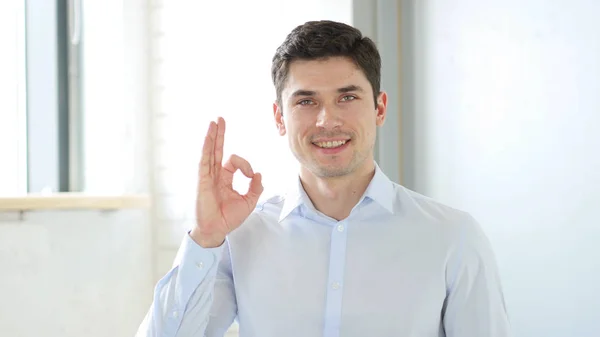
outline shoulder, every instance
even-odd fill
[[[475,220],[467,211],[450,206],[435,199],[416,192],[398,184],[394,184],[400,212],[417,217],[421,217],[430,221],[450,226],[460,223],[466,223]]]
[[[435,233],[441,237],[445,243],[446,257],[451,273],[455,275],[465,268],[476,270],[480,268],[495,268],[495,257],[491,243],[478,220],[467,211],[455,208],[429,197],[399,186],[398,195],[406,210],[414,219],[421,219],[421,222],[430,227],[428,233]]]
[[[472,214],[465,210],[456,208],[432,198],[416,192],[400,185],[395,184],[396,195],[398,200],[399,210],[402,214],[406,214],[410,219],[420,219],[420,222],[434,227],[434,230],[440,234],[445,236],[453,242],[465,242],[469,241],[474,242],[480,241],[485,243],[487,240],[479,223]]]

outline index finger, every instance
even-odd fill
[[[229,159],[224,165],[223,167],[232,174],[233,174],[239,169],[246,177],[251,178],[255,175],[252,168],[248,161],[241,157],[234,154],[232,154]]]
[[[202,155],[201,154],[200,166],[199,171],[200,175],[210,175],[213,171],[214,149],[216,128],[216,124],[211,121],[204,141]]]
[[[214,144],[214,156],[215,173],[221,168],[222,164],[223,153],[224,141],[225,126],[225,121],[222,117],[218,117],[217,124],[217,129],[216,140]]]

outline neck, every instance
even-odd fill
[[[316,176],[305,168],[300,169],[300,178],[304,189],[313,204],[317,210],[326,215],[339,221],[348,217],[353,208],[358,202],[366,190],[375,173],[375,163],[371,160],[351,174],[342,177],[326,178]]]

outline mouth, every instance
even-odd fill
[[[346,140],[327,141],[313,142],[314,145],[320,148],[327,149],[333,149],[341,147],[346,144],[350,142],[350,139]]]
[[[328,157],[331,156],[337,156],[342,154],[350,145],[351,139],[339,139],[338,140],[324,141],[317,141],[312,143],[315,149],[320,155],[324,155]]]

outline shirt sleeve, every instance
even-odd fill
[[[173,267],[155,286],[153,302],[137,332],[136,337],[222,337],[234,321],[237,310],[231,270],[228,241],[218,248],[205,249],[195,243],[188,234],[184,238],[174,261]]]
[[[507,337],[511,336],[509,320],[506,309],[503,292],[496,260],[489,241],[476,221],[471,218],[467,225],[463,229],[458,244],[451,254],[449,261],[447,295],[443,310],[444,329],[447,337]]]

